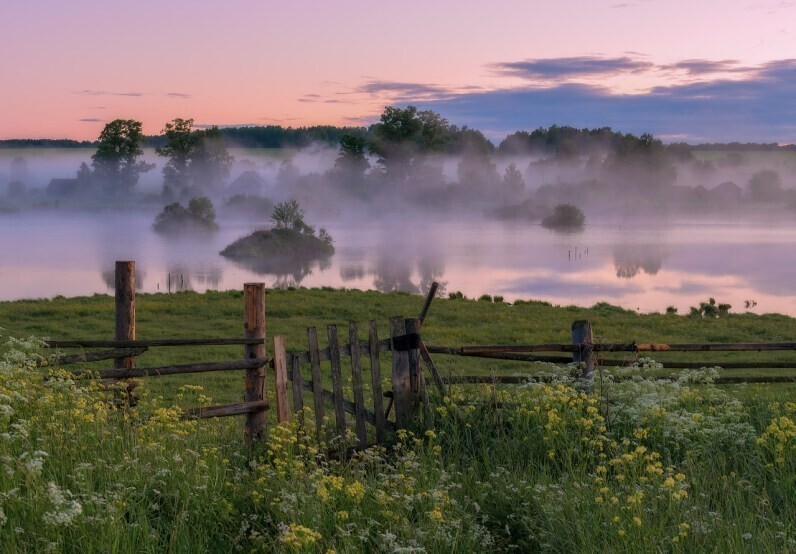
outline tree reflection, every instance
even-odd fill
[[[616,247],[613,252],[614,264],[616,271],[616,277],[621,278],[630,279],[643,272],[649,275],[656,275],[662,266],[663,256],[660,247],[648,245],[626,245]]]
[[[324,271],[331,267],[331,256],[322,258],[290,257],[273,257],[266,259],[254,261],[231,260],[237,265],[259,275],[274,277],[272,288],[279,288],[298,287],[307,276],[312,275],[315,269]]]
[[[102,270],[101,273],[102,279],[106,286],[111,291],[115,291],[115,268]],[[135,272],[135,286],[136,290],[143,290],[146,272],[136,267]]]

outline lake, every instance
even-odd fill
[[[756,303],[748,309],[755,313],[777,312],[796,316],[796,223],[707,223],[683,221],[654,224],[643,222],[589,222],[582,234],[554,234],[538,225],[488,221],[472,216],[430,222],[420,217],[408,224],[400,219],[322,223],[335,238],[336,254],[326,261],[262,274],[218,255],[228,243],[252,231],[256,225],[220,220],[220,231],[204,237],[164,237],[151,231],[154,213],[139,211],[92,214],[48,211],[0,215],[0,300],[112,293],[114,260],[136,260],[140,292],[241,289],[244,282],[263,281],[268,286],[340,287],[423,293],[434,279],[441,283],[443,295],[457,290],[476,298],[483,294],[500,295],[506,300],[537,299],[557,304],[587,306],[603,301],[642,312],[662,311],[673,305],[682,313],[710,297],[733,306],[731,312],[746,312],[745,302]]]

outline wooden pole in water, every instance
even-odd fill
[[[245,338],[263,339],[263,343],[244,346],[244,358],[249,359],[262,359],[266,358],[265,339],[266,333],[264,283],[245,283],[244,288],[244,320]],[[254,368],[245,370],[244,385],[245,383],[244,402],[264,401],[265,369],[265,364]],[[264,438],[266,412],[262,411],[246,414],[244,425],[244,437],[247,443]]]

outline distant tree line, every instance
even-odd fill
[[[98,141],[79,141],[68,139],[8,139],[4,140],[0,140],[0,149],[31,148],[82,148],[95,147]]]

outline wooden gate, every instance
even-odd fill
[[[317,331],[314,326],[307,329],[308,351],[288,353],[284,336],[274,336],[274,359],[277,418],[279,422],[287,421],[292,417],[303,417],[306,390],[310,393],[312,410],[314,414],[316,435],[320,441],[346,436],[348,427],[353,424],[357,447],[362,448],[372,443],[383,443],[388,439],[387,434],[409,426],[418,415],[425,388],[420,363],[421,355],[420,318],[392,317],[389,321],[389,338],[380,340],[376,321],[369,321],[367,339],[361,340],[357,323],[348,323],[348,342],[341,345],[337,325],[327,326],[327,347],[319,348]],[[328,405],[335,414],[334,436],[329,436],[323,424]],[[388,381],[383,380],[384,369],[381,354],[390,354],[384,361],[391,364]],[[350,388],[343,382],[350,371]],[[345,358],[349,360],[350,369],[342,367]],[[322,370],[322,365],[328,362],[329,372]],[[350,389],[351,399],[346,399],[345,395]],[[324,375],[331,377],[325,381]]]

